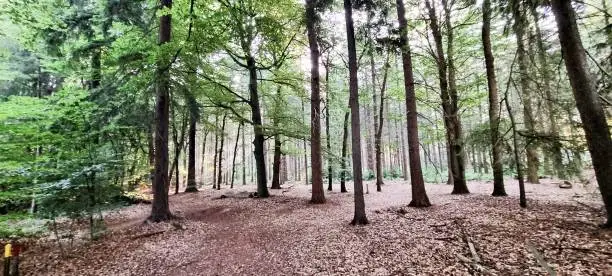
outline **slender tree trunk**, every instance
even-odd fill
[[[306,0],[306,21],[311,60],[311,157],[312,179],[312,192],[311,203],[320,204],[325,202],[325,198],[322,177],[323,173],[321,151],[321,135],[320,104],[321,100],[320,95],[320,85],[319,62],[320,55],[315,24],[317,17],[315,9],[316,0]]]
[[[216,115],[215,118],[215,132],[214,130],[215,138],[214,152],[213,165],[213,189],[216,189],[217,179],[217,170],[218,168],[217,164],[218,157],[219,159],[218,152],[218,144],[219,140],[218,129],[218,115]]]
[[[491,145],[493,160],[491,163],[493,170],[493,192],[492,196],[507,196],[504,186],[504,170],[502,162],[502,141],[500,140],[499,125],[500,112],[499,99],[499,94],[497,91],[497,79],[495,75],[495,59],[491,45],[491,0],[484,0],[482,7],[483,12],[482,35],[482,43],[485,60],[485,65],[487,72],[487,83],[489,91],[489,126],[491,130]]]
[[[522,169],[522,162],[519,153],[518,131],[516,129],[516,123],[512,111],[511,107],[508,100],[508,89],[506,89],[505,98],[505,102],[508,113],[511,123],[513,135],[512,134],[513,140],[513,149],[516,167],[518,180],[519,184],[519,205],[523,208],[527,207],[525,190],[524,185],[524,179]]]
[[[281,139],[279,134],[276,134],[274,140],[274,144],[273,165],[273,172],[271,189],[281,189],[280,182],[281,150],[282,144],[280,139]]]
[[[238,145],[240,137],[240,132],[242,125],[242,123],[241,122],[238,126],[236,137],[235,145],[233,155],[232,167],[231,176],[231,183],[230,188],[233,189],[234,185],[236,162],[236,158],[238,150]]]
[[[347,165],[346,163],[347,159],[347,151],[348,145],[347,147],[348,139],[348,125],[350,113],[350,111],[346,111],[344,116],[343,127],[343,134],[341,154],[341,164],[340,180],[341,192],[343,193],[347,192],[345,184],[346,179]]]
[[[155,137],[155,171],[153,185],[153,195],[152,210],[149,219],[156,222],[167,220],[172,218],[169,208],[168,195],[166,188],[168,184],[168,139],[169,117],[169,106],[170,98],[169,94],[170,82],[170,77],[169,70],[164,67],[168,66],[163,62],[159,62],[157,66],[156,105],[156,109],[155,124],[156,128]],[[159,44],[164,44],[170,41],[171,37],[171,13],[160,16]],[[161,0],[161,7],[170,9],[172,5],[172,0]]]
[[[218,158],[218,168],[217,187],[216,185],[217,190],[220,190],[220,187],[223,181],[222,176],[223,176],[223,172],[222,165],[224,158],[223,159],[223,154],[225,135],[225,130],[226,120],[227,114],[224,114],[223,116],[221,128],[220,140],[220,144]]]
[[[189,138],[188,136],[189,143],[188,150],[188,168],[187,187],[185,192],[198,192],[197,187],[195,174],[196,174],[195,162],[196,158],[196,131],[197,121],[198,117],[196,112],[192,111],[190,113]]]
[[[204,183],[205,179],[204,173],[204,169],[206,164],[206,144],[207,138],[209,131],[207,130],[205,130],[203,139],[202,144],[202,152],[200,168],[200,183]]]
[[[609,128],[606,120],[606,116],[594,85],[593,77],[589,73],[588,64],[576,21],[576,15],[569,1],[552,0],[552,9],[556,19],[563,56],[577,106],[581,119],[599,188],[607,213],[607,221],[603,226],[612,228],[612,141]]]
[[[405,138],[405,131],[404,127],[399,126],[400,132],[401,144],[402,164],[402,172],[404,181],[408,181],[410,180],[407,161],[407,152]],[[401,106],[400,105],[400,114],[402,110]],[[403,123],[403,120],[400,120],[400,123]]]
[[[528,80],[527,56],[524,46],[524,32],[527,22],[526,22],[520,9],[520,4],[517,0],[512,6],[514,21],[513,28],[516,35],[517,47],[517,54],[520,78],[520,89],[522,94],[524,121],[527,132],[531,134],[535,133],[535,127],[534,114],[532,108],[531,95]],[[527,178],[529,183],[539,183],[538,172],[539,163],[536,145],[530,141],[527,141],[526,149],[527,153]]]
[[[419,143],[416,98],[414,86],[414,80],[410,47],[408,41],[408,36],[407,21],[405,15],[405,9],[403,0],[396,0],[396,5],[400,31],[400,41],[402,56],[403,71],[404,81],[406,109],[408,144],[410,168],[412,198],[409,206],[416,207],[426,207],[431,206],[426,192],[422,173],[419,149]]]
[[[245,129],[243,121],[242,123],[241,121],[240,126],[242,126],[242,134],[241,138],[242,148],[242,157],[241,161],[242,165],[241,164],[242,170],[242,184],[243,186],[246,185],[246,163],[247,165],[245,150],[246,145],[245,142]]]
[[[354,29],[352,14],[352,5],[351,0],[344,0],[345,15],[349,62],[349,83],[350,97],[351,119],[352,156],[353,164],[354,194],[355,205],[354,213],[354,217],[351,224],[356,225],[362,225],[368,223],[365,210],[365,202],[363,192],[363,183],[361,159],[361,144],[360,123],[357,66],[357,60]]]
[[[370,59],[370,71],[372,87],[372,104],[373,102],[372,110],[373,116],[374,148],[373,152],[374,160],[374,166],[376,178],[377,191],[381,191],[379,186],[382,185],[382,179],[383,177],[381,159],[381,143],[379,135],[378,137],[379,123],[379,110],[377,97],[376,84],[376,72],[374,58],[374,51],[372,48],[369,55]],[[371,138],[368,138],[368,143],[371,143]],[[367,19],[371,22],[371,17]],[[368,119],[365,121],[369,120],[370,116],[367,116]],[[379,183],[379,181],[379,174],[381,179]],[[380,107],[382,110],[382,102]],[[371,33],[370,36],[374,36]],[[371,43],[375,43],[372,40]],[[370,151],[371,149],[371,144],[370,145]]]
[[[308,163],[307,146],[306,139],[302,139],[303,143],[303,147],[304,153],[303,157],[304,161],[304,174],[305,180],[304,178],[305,184],[306,185],[310,184],[309,183],[308,178]],[[302,102],[302,114],[306,114],[305,111],[305,105],[303,101]],[[305,120],[304,117],[302,117],[304,122],[305,124]]]
[[[375,120],[378,119],[379,121],[375,126],[375,143],[376,165],[376,183],[377,191],[381,193],[381,187],[384,183],[383,182],[383,173],[381,155],[382,152],[381,147],[381,141],[384,119],[384,100],[386,87],[387,77],[389,65],[389,61],[390,53],[388,53],[386,59],[384,66],[383,80],[381,85],[380,98],[380,108],[378,111],[378,115],[375,115]],[[374,105],[376,106],[376,101],[374,101]],[[373,60],[372,65],[373,67]]]
[[[330,110],[331,106],[330,101],[330,93],[331,91],[329,83],[329,78],[330,74],[331,66],[329,66],[329,56],[326,64],[325,85],[326,89],[326,93],[325,106],[326,104],[325,113],[326,140],[327,156],[328,156],[327,161],[328,186],[327,190],[332,191],[333,174],[331,152],[331,146],[330,123]]]
[[[264,136],[260,105],[257,84],[257,69],[254,57],[248,57],[247,63],[249,74],[249,84],[250,104],[252,112],[252,118],[254,130],[254,153],[256,166],[257,180],[257,192],[259,197],[265,198],[269,196],[267,185],[266,169],[265,162],[264,144],[265,140]]]
[[[465,179],[464,157],[460,121],[458,115],[456,88],[454,86],[454,68],[448,66],[444,54],[442,42],[442,37],[435,10],[435,8],[426,0],[426,6],[429,11],[430,23],[435,42],[436,52],[436,61],[438,70],[445,125],[447,130],[447,136],[449,148],[450,170],[452,177],[453,189],[452,194],[464,194],[469,193]],[[450,52],[449,57],[452,57],[452,31],[448,35],[449,41],[448,43]],[[452,71],[448,76],[448,81],[447,76],[448,71]],[[447,17],[451,16],[446,11]],[[443,0],[443,5],[447,2]],[[446,21],[450,21],[449,17]]]

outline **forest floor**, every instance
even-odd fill
[[[255,186],[240,186],[232,190],[225,186],[219,191],[206,187],[200,193],[174,195],[169,198],[172,212],[183,218],[172,223],[143,224],[150,211],[150,205],[135,205],[107,214],[108,233],[97,241],[76,244],[66,250],[66,257],[62,257],[56,243],[49,239],[35,241],[22,256],[22,275],[437,275],[444,274],[546,275],[545,266],[562,275],[612,275],[612,231],[597,228],[604,218],[601,200],[595,184],[575,184],[572,189],[561,189],[554,183],[526,184],[528,208],[519,208],[517,181],[506,179],[506,187],[509,197],[497,198],[489,196],[492,186],[490,182],[469,182],[470,195],[449,195],[453,187],[442,184],[426,184],[433,207],[421,209],[406,207],[410,197],[410,185],[402,181],[387,181],[382,192],[375,192],[374,183],[369,181],[370,193],[365,195],[369,226],[349,226],[353,213],[353,193],[338,193],[339,186],[334,185],[335,192],[326,192],[327,203],[322,205],[308,204],[310,187],[300,183],[286,183],[281,190],[271,190],[272,197],[265,199],[250,199],[245,191],[253,191]],[[481,260],[476,264],[472,261],[475,257]]]

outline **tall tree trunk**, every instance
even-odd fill
[[[589,73],[587,60],[576,22],[576,15],[569,1],[552,0],[552,8],[557,24],[562,51],[571,86],[583,126],[596,177],[607,213],[607,221],[603,226],[612,228],[612,140],[604,111],[594,85],[593,77]]]
[[[241,138],[242,148],[242,157],[241,161],[242,165],[242,184],[243,186],[246,185],[246,163],[247,165],[245,150],[246,145],[245,142],[245,131],[246,129],[243,122],[239,123],[242,127],[242,134]]]
[[[155,124],[156,128],[155,137],[155,171],[153,185],[153,195],[152,210],[149,219],[156,222],[167,220],[172,218],[169,208],[168,195],[166,188],[168,184],[168,139],[169,117],[169,106],[170,98],[169,94],[170,84],[170,76],[167,62],[159,62],[157,65],[156,106]],[[171,13],[160,16],[159,44],[164,44],[170,41],[171,37]],[[171,9],[172,4],[172,0],[161,0],[161,7]]]
[[[379,110],[377,97],[376,84],[376,72],[374,58],[374,49],[370,49],[370,70],[372,89],[372,110],[373,116],[374,148],[373,152],[374,160],[374,166],[376,178],[377,191],[380,191],[380,185],[382,185],[382,179],[383,177],[381,160],[380,137],[378,137],[379,121]],[[370,119],[370,116],[366,116],[366,121]],[[371,143],[371,136],[367,141]],[[374,34],[369,34],[371,38]],[[371,21],[371,18],[368,18],[368,21]],[[379,181],[379,174],[381,179],[379,183]],[[372,45],[375,41],[371,41]],[[381,104],[381,110],[382,108],[382,102]],[[371,144],[370,145],[370,151],[371,149]]]
[[[426,207],[431,206],[426,192],[422,173],[419,149],[419,143],[416,98],[414,86],[414,79],[412,65],[411,52],[407,37],[408,31],[403,0],[396,0],[396,5],[400,31],[400,43],[402,55],[403,72],[405,93],[407,128],[410,169],[412,198],[409,206],[416,207]]]
[[[214,130],[215,138],[214,152],[213,165],[213,189],[216,189],[217,179],[217,168],[218,170],[217,161],[219,156],[218,155],[218,144],[219,140],[218,129],[218,115],[216,115],[215,118],[215,132]]]
[[[225,130],[226,120],[227,114],[224,114],[223,116],[221,128],[220,139],[220,144],[218,156],[218,168],[217,187],[216,185],[217,190],[220,190],[220,187],[223,181],[223,177],[222,179],[223,173],[222,165],[224,158],[223,159],[223,154],[225,135]]]
[[[429,11],[430,24],[434,38],[436,50],[436,61],[438,69],[441,96],[448,142],[450,155],[450,171],[452,175],[453,189],[452,194],[462,194],[469,193],[465,180],[464,163],[464,157],[461,133],[461,128],[456,99],[457,101],[456,89],[454,86],[454,68],[448,66],[444,54],[442,42],[442,37],[435,10],[435,8],[426,0],[426,6]],[[452,31],[448,33],[448,37],[450,41],[448,45],[452,46]],[[450,55],[448,56],[452,58],[452,47],[450,48]],[[446,15],[450,17],[449,12],[447,10]],[[447,76],[448,71],[452,71],[448,76],[448,81]],[[447,2],[443,0],[443,5]],[[447,21],[451,20],[448,17]]]
[[[506,106],[511,123],[512,130],[513,134],[512,133],[513,143],[513,149],[519,185],[519,205],[523,208],[527,207],[525,190],[524,185],[524,179],[522,169],[523,165],[521,159],[519,155],[519,151],[518,132],[516,129],[516,123],[512,111],[511,106],[508,100],[508,89],[506,89],[504,102]],[[511,71],[512,74],[512,68]]]
[[[304,153],[303,157],[304,161],[304,174],[305,180],[304,178],[305,184],[306,185],[310,184],[309,183],[308,178],[308,163],[307,146],[306,139],[302,139],[303,143],[303,147]],[[305,111],[305,104],[302,100],[302,114],[306,114]],[[305,124],[305,120],[303,116],[303,121]]]
[[[280,177],[281,155],[281,150],[282,144],[280,139],[281,139],[279,134],[276,134],[274,138],[274,146],[273,161],[273,165],[272,182],[271,189],[281,189],[280,182]]]
[[[388,53],[386,59],[384,66],[383,80],[381,85],[380,98],[380,109],[376,111],[378,111],[378,115],[375,115],[375,120],[378,119],[379,121],[375,126],[375,143],[376,165],[376,183],[377,191],[381,193],[381,185],[383,185],[383,173],[381,157],[382,150],[381,149],[381,141],[384,119],[384,100],[386,87],[387,77],[389,65],[389,61],[390,53]],[[374,105],[376,106],[376,101],[374,101]],[[372,60],[372,67],[374,64]]]
[[[326,140],[327,157],[328,155],[327,162],[328,186],[327,190],[332,191],[333,174],[332,163],[331,145],[330,124],[330,110],[331,106],[330,101],[330,93],[331,91],[329,83],[329,79],[331,66],[329,66],[329,56],[326,64],[325,85],[326,89],[326,93],[325,106],[326,104],[325,113]]]
[[[347,192],[345,184],[346,178],[347,167],[346,160],[347,162],[348,134],[348,125],[350,113],[350,111],[346,111],[344,116],[343,127],[342,149],[341,150],[341,164],[340,180],[341,192],[343,193]]]
[[[189,143],[188,150],[188,168],[187,187],[185,192],[198,192],[197,187],[195,174],[196,174],[195,164],[196,156],[195,157],[196,151],[196,135],[197,117],[197,113],[192,110],[190,113],[190,119],[188,143]]]
[[[252,117],[254,132],[254,139],[253,143],[254,147],[254,154],[256,166],[257,180],[257,192],[259,197],[265,198],[269,196],[267,185],[264,146],[265,139],[264,135],[258,91],[257,76],[257,69],[255,59],[252,57],[248,57],[247,63],[249,74],[249,93],[250,97],[249,102],[252,112]]]
[[[243,124],[241,122],[238,126],[236,137],[235,145],[233,155],[232,167],[231,176],[231,183],[230,188],[233,189],[234,185],[236,162],[236,158],[238,150],[238,145],[240,137],[240,131]]]
[[[207,130],[205,130],[202,142],[202,152],[200,168],[200,182],[203,183],[204,183],[205,179],[204,174],[204,170],[206,163],[206,144],[207,138],[209,131]]]
[[[316,0],[306,0],[306,21],[311,60],[311,157],[312,179],[312,192],[311,203],[320,204],[325,202],[325,199],[322,176],[321,138],[320,101],[321,103],[320,92],[320,85],[319,62],[320,55],[315,24],[317,17],[315,9],[316,4]]]
[[[524,33],[526,22],[520,9],[520,1],[516,1],[512,4],[512,8],[514,20],[513,28],[516,36],[517,46],[517,56],[519,68],[520,80],[520,89],[522,94],[523,106],[523,116],[526,129],[529,134],[535,134],[535,127],[534,114],[532,108],[531,95],[528,80],[528,72],[526,51],[524,47]],[[527,155],[527,178],[530,183],[539,183],[538,172],[539,163],[536,145],[530,141],[527,141],[526,149]]]
[[[399,127],[400,131],[401,144],[402,164],[402,172],[404,181],[410,181],[409,174],[407,160],[405,136],[405,130],[402,126]],[[402,112],[401,108],[402,109],[400,106],[400,115]],[[400,120],[401,123],[403,123],[403,120]],[[398,104],[402,105],[399,103],[398,103]]]
[[[368,223],[365,210],[365,202],[363,192],[363,183],[361,159],[361,144],[360,123],[357,66],[357,60],[354,29],[352,14],[352,5],[351,0],[344,0],[345,15],[349,62],[349,85],[350,97],[351,119],[352,156],[353,164],[354,196],[355,204],[354,213],[354,217],[351,224],[356,225],[362,225]]]
[[[492,167],[494,179],[493,184],[493,191],[492,196],[507,196],[504,185],[503,178],[502,149],[502,142],[500,139],[499,125],[500,121],[500,107],[497,83],[495,71],[494,59],[490,37],[491,9],[491,0],[484,0],[483,5],[483,15],[482,38],[483,47],[487,77],[489,106],[489,122],[491,133],[492,158]]]

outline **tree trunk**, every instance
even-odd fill
[[[447,65],[442,44],[442,37],[436,14],[434,7],[430,5],[429,1],[426,1],[426,6],[429,11],[430,23],[435,42],[436,52],[436,61],[438,69],[442,103],[449,147],[450,170],[452,177],[453,189],[452,194],[464,194],[469,193],[465,179],[465,175],[463,146],[461,134],[461,128],[458,111],[456,90],[454,76],[454,68],[451,63]],[[449,60],[452,59],[452,32],[448,32]],[[450,17],[448,9],[446,6],[446,1],[442,1],[445,7],[447,25],[450,25]]]
[[[580,36],[576,21],[576,16],[570,1],[552,0],[552,9],[556,19],[562,51],[571,86],[583,126],[596,177],[607,213],[607,221],[603,226],[612,228],[612,140],[604,111],[595,88],[593,78],[589,73],[587,60]]]
[[[519,68],[520,80],[520,89],[522,94],[524,121],[526,129],[529,134],[533,134],[535,131],[535,127],[534,114],[532,108],[531,95],[528,80],[527,56],[524,46],[524,33],[526,22],[520,9],[520,2],[516,1],[512,6],[514,21],[513,28],[516,35],[517,47],[517,56]],[[530,141],[527,141],[526,149],[527,155],[527,180],[531,183],[539,183],[538,172],[539,163],[536,145]]]
[[[358,84],[357,67],[357,60],[353,20],[352,15],[352,5],[351,0],[344,0],[345,15],[349,62],[349,84],[350,98],[351,120],[352,153],[353,167],[354,193],[355,206],[354,211],[354,217],[351,223],[353,225],[363,225],[368,223],[365,210],[365,202],[363,192],[363,183],[361,159],[361,143],[360,124]]]
[[[218,129],[218,115],[216,115],[215,118],[215,132],[214,130],[215,138],[214,152],[213,165],[213,189],[216,189],[217,179],[217,170],[218,168],[217,164],[218,157],[219,159],[218,152],[218,144],[219,140]]]
[[[374,148],[374,166],[376,179],[377,191],[381,191],[379,186],[382,185],[382,180],[383,176],[381,160],[381,141],[378,135],[379,125],[379,110],[377,98],[376,83],[376,72],[374,58],[374,51],[372,48],[370,51],[370,62],[372,89],[372,104],[373,102],[372,110],[373,116]],[[368,138],[368,143],[371,143],[372,138]],[[370,116],[367,116],[367,117],[369,121]],[[369,22],[372,18],[368,18]],[[380,108],[382,110],[382,102]],[[371,41],[372,45],[375,42]],[[380,175],[380,181],[378,180]],[[370,149],[371,151],[371,144]]]
[[[189,135],[188,139],[189,144],[188,149],[188,168],[187,187],[185,192],[198,192],[197,187],[195,174],[196,172],[195,166],[196,155],[195,157],[196,152],[195,147],[196,149],[196,131],[197,121],[198,117],[196,112],[190,110],[190,116]]]
[[[236,162],[236,158],[238,150],[238,145],[240,137],[240,131],[243,124],[241,122],[238,126],[236,137],[235,145],[233,155],[232,167],[231,176],[231,183],[230,188],[233,189],[234,185]]]
[[[252,112],[252,117],[254,132],[254,139],[253,143],[254,147],[254,154],[256,166],[257,182],[257,192],[259,197],[265,198],[269,196],[267,185],[264,146],[265,139],[263,129],[260,106],[257,84],[257,69],[254,57],[248,57],[247,63],[249,74],[249,86],[250,104]]]
[[[331,67],[329,64],[329,57],[328,57],[325,77],[326,93],[325,106],[326,104],[325,113],[326,135],[326,141],[327,157],[328,155],[327,162],[328,186],[327,190],[332,191],[333,174],[331,152],[331,146],[330,123],[330,110],[331,106],[330,101],[330,94],[331,90],[329,84],[329,78]]]
[[[407,25],[407,21],[405,17],[405,9],[403,0],[396,0],[396,5],[400,31],[400,41],[402,56],[404,83],[405,93],[407,128],[410,171],[412,199],[409,206],[416,207],[426,207],[431,206],[425,188],[422,172],[419,151],[419,143],[416,98],[414,86],[414,79],[412,65],[411,52],[407,36],[408,32]]]
[[[407,160],[407,152],[405,138],[405,130],[402,126],[399,127],[400,131],[401,144],[402,164],[402,172],[404,181],[410,181],[409,174]],[[400,106],[400,113],[402,113],[401,110],[402,109]],[[403,120],[400,120],[401,123],[403,123]]]
[[[244,124],[245,123],[241,122],[239,128],[242,128],[241,142],[242,146],[241,145],[242,156],[241,160],[242,178],[242,184],[243,186],[246,185],[246,163],[247,165],[245,150],[246,145],[245,142],[245,129]]]
[[[388,53],[386,59],[384,66],[383,80],[381,85],[380,98],[380,109],[376,111],[378,111],[378,115],[375,115],[375,120],[380,120],[375,126],[375,140],[376,174],[376,183],[377,191],[381,193],[381,187],[384,183],[383,182],[383,173],[381,155],[382,152],[381,147],[381,141],[384,119],[384,100],[386,87],[387,77],[389,65],[389,61],[390,53]],[[374,98],[374,104],[376,107],[376,101]],[[372,68],[374,64],[372,59]]]
[[[306,185],[308,185],[309,184],[308,179],[308,163],[307,146],[306,139],[301,139],[303,140],[303,144],[304,156],[303,154],[304,162],[304,174],[305,180],[304,178],[305,184]],[[303,101],[302,102],[302,114],[305,115],[305,105]],[[305,124],[305,120],[304,117],[302,117],[304,122]]]
[[[508,100],[508,89],[506,89],[505,98],[505,102],[509,117],[510,118],[513,135],[512,134],[513,140],[513,149],[519,185],[519,205],[523,208],[527,207],[526,201],[526,197],[524,185],[524,179],[522,169],[522,163],[521,159],[519,155],[518,140],[518,132],[516,129],[516,123],[512,111],[511,106]]]
[[[271,189],[281,189],[280,182],[281,149],[282,144],[280,139],[281,139],[279,134],[277,134],[274,138],[274,144],[273,165],[273,172]]]
[[[172,218],[169,208],[168,195],[165,188],[168,184],[168,139],[169,117],[169,106],[170,98],[169,94],[170,82],[170,75],[165,62],[159,62],[157,66],[156,105],[156,110],[155,123],[156,127],[155,138],[155,171],[153,185],[153,195],[152,210],[149,219],[156,222],[167,220]],[[171,14],[160,15],[159,44],[164,44],[170,41],[171,37]],[[172,5],[172,0],[161,0],[161,6],[170,9]]]
[[[347,146],[348,138],[348,126],[350,111],[346,111],[344,116],[343,127],[343,134],[341,154],[341,164],[340,180],[341,192],[343,193],[347,192],[345,184],[346,179],[347,165],[346,163],[347,159],[347,152],[348,144]]]
[[[205,179],[204,174],[204,170],[206,163],[205,164],[206,158],[206,144],[208,133],[209,133],[208,130],[205,130],[204,133],[203,141],[202,142],[202,152],[200,168],[200,182],[203,183],[204,183]]]
[[[319,62],[320,53],[317,41],[317,36],[315,23],[317,19],[315,8],[316,0],[306,0],[306,21],[311,60],[311,157],[312,179],[312,192],[311,203],[320,204],[325,202],[325,198],[323,185],[322,174],[321,139],[320,100],[320,85]]]
[[[220,190],[220,187],[223,181],[222,176],[223,174],[222,163],[224,159],[223,156],[224,143],[225,137],[225,129],[227,113],[223,115],[221,130],[220,139],[220,144],[218,156],[218,168],[217,187],[216,185],[217,190]]]

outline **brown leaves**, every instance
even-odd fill
[[[171,211],[183,219],[176,222],[153,224],[142,224],[151,209],[146,205],[132,206],[108,215],[108,227],[113,231],[99,241],[83,243],[70,253],[73,258],[60,258],[52,242],[41,240],[22,255],[22,268],[25,275],[287,275],[424,275],[486,273],[501,275],[534,274],[542,275],[546,273],[526,245],[527,239],[536,247],[551,268],[560,274],[601,274],[612,269],[610,258],[612,234],[595,226],[602,218],[600,212],[574,203],[572,198],[577,193],[590,204],[599,204],[577,185],[571,190],[561,190],[553,184],[527,185],[530,208],[526,210],[520,208],[516,197],[494,198],[489,196],[492,184],[470,183],[469,188],[475,195],[450,195],[451,186],[428,184],[426,188],[434,205],[429,208],[411,208],[405,206],[410,200],[410,184],[387,181],[384,192],[365,194],[370,226],[348,226],[353,210],[352,194],[328,193],[325,205],[309,205],[309,186],[296,184],[291,190],[275,190],[269,199],[252,199],[240,196],[229,196],[222,200],[211,200],[229,192],[206,189],[196,194],[182,194],[170,197]],[[515,183],[506,184],[509,194],[516,194]],[[251,191],[254,186],[240,187],[237,193]],[[473,266],[473,252],[477,252],[479,262]],[[148,233],[156,234],[136,239],[132,237]]]

